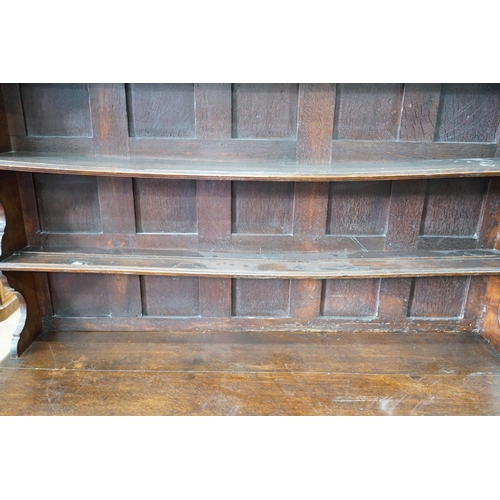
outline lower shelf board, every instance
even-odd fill
[[[66,249],[48,250],[27,248],[0,262],[0,271],[15,271],[116,274],[213,277],[275,279],[330,279],[453,276],[493,275],[500,274],[500,252],[493,250],[473,250],[394,252],[317,253],[259,254],[204,252],[181,250],[140,250]]]

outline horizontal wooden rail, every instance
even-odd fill
[[[371,180],[396,180],[428,178],[500,176],[500,158],[485,158],[446,160],[416,160],[364,162],[335,162],[328,165],[310,165],[284,164],[241,161],[205,161],[140,158],[103,158],[33,153],[13,153],[0,153],[0,170],[8,170],[38,173],[133,177],[148,177],[178,179],[284,181],[348,181]]]
[[[272,279],[382,278],[401,277],[494,275],[500,273],[500,252],[491,250],[394,252],[318,253],[258,254],[198,252],[180,250],[172,251],[137,251],[59,249],[55,252],[27,248],[0,262],[0,271],[61,272],[117,274],[216,277],[234,277]]]

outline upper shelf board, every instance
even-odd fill
[[[500,176],[500,158],[480,158],[445,160],[415,160],[364,162],[335,162],[328,165],[310,165],[284,164],[242,161],[207,161],[160,159],[156,158],[133,158],[99,157],[12,152],[0,154],[0,170],[5,170],[38,173],[87,175],[129,177],[212,180],[296,181],[350,181],[373,180],[397,180],[431,178],[470,177],[481,177]]]

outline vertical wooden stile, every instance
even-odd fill
[[[198,240],[201,248],[211,251],[223,250],[228,248],[231,242],[231,181],[197,181]],[[231,84],[195,84],[195,97],[196,139],[231,139]],[[231,313],[231,279],[217,278],[200,278],[200,314],[205,317],[229,317]]]
[[[331,164],[331,145],[333,134],[336,88],[336,84],[300,84],[299,91],[297,147],[297,164]],[[306,236],[304,251],[310,250],[313,246],[314,238],[324,236],[326,231],[329,183],[295,183],[293,234]],[[290,315],[302,319],[308,319],[318,317],[320,313],[322,286],[322,280],[305,279],[307,280],[291,280]]]

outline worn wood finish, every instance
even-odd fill
[[[0,285],[2,289],[5,308],[4,313],[10,313],[14,307],[20,309],[19,320],[12,337],[10,348],[11,356],[16,357],[23,353],[26,349],[42,331],[42,321],[40,314],[35,278],[33,273],[6,273],[4,277],[0,272]],[[23,213],[23,206],[17,176],[12,172],[0,172],[0,253],[2,257],[10,256],[15,251],[28,243]],[[8,120],[5,113],[0,112],[0,143],[8,147]],[[0,91],[0,103],[2,100],[2,95]],[[11,298],[13,293],[15,299]]]
[[[336,85],[300,84],[299,89],[299,109],[297,139],[297,162],[322,165],[331,163],[331,142],[335,111]],[[328,207],[328,194],[329,186],[327,182],[318,183],[296,183],[294,197],[293,232],[295,238],[299,237],[304,240],[304,249],[315,252],[318,239],[325,237],[327,225]],[[315,318],[320,315],[323,285],[323,281],[311,279],[292,280],[290,290],[290,315],[302,320]]]
[[[20,84],[19,89],[22,103],[27,135],[32,136],[45,136],[92,137],[89,98],[89,90],[86,84],[31,84]]]
[[[129,128],[131,137],[147,138],[154,137],[194,137],[195,129],[194,88],[193,84],[178,83],[174,84],[142,84],[127,84],[127,99],[129,114]]]
[[[436,134],[436,141],[475,142],[496,142],[496,133],[500,118],[500,84],[472,84],[443,84],[440,111]]]
[[[452,334],[478,331],[477,320],[473,318],[422,318],[384,319],[370,316],[342,317],[317,316],[316,318],[302,319],[287,315],[283,297],[273,298],[275,310],[281,315],[273,317],[265,310],[269,306],[256,298],[252,303],[252,310],[266,313],[259,316],[251,315],[224,317],[212,317],[206,314],[202,317],[166,317],[136,316],[116,318],[104,317],[93,318],[71,317],[54,317],[47,324],[47,330],[96,332],[107,331],[150,332],[154,331],[179,332],[183,334],[212,331],[231,332],[254,332],[271,331],[288,332],[300,335],[304,332],[345,333],[358,333],[363,332],[379,335],[385,332],[402,333],[422,333],[438,331]],[[286,287],[282,287],[282,295],[286,298]]]
[[[498,354],[476,335],[421,334],[345,335],[266,333],[205,333],[186,336],[156,332],[141,336],[124,333],[98,333],[58,332],[42,336],[21,359],[6,359],[0,364],[1,415],[495,415],[499,414],[500,367]]]
[[[137,231],[141,233],[197,233],[197,225],[196,182],[192,180],[176,180],[134,179],[135,209],[137,224]]]
[[[16,171],[27,242],[31,250],[6,261],[10,269],[40,270],[32,275],[45,328],[117,330],[182,329],[188,331],[222,329],[338,331],[360,331],[363,324],[372,332],[437,330],[451,331],[480,330],[488,280],[499,272],[494,248],[497,231],[499,161],[496,157],[500,85],[494,84],[134,84],[6,85],[4,123],[8,123],[11,153],[0,154],[0,170]],[[489,287],[489,303],[496,293]]]
[[[492,276],[476,284],[479,293],[484,292],[483,299],[480,303],[482,306],[478,321],[480,334],[500,351],[500,281],[496,276]],[[490,183],[485,205],[485,209],[479,236],[478,247],[483,248],[491,248],[500,249],[500,184],[495,178]],[[500,156],[500,133],[497,139],[498,141],[497,156]]]
[[[233,84],[232,95],[232,102],[233,122],[232,137],[237,138],[295,138],[297,127],[297,114],[298,84],[277,84],[273,83],[267,84]]]
[[[404,86],[400,84],[341,84],[338,90],[338,111],[336,119],[335,134],[335,139],[366,140],[397,140],[398,128]]]
[[[427,178],[472,177],[500,176],[500,158],[477,158],[450,160],[400,160],[367,162],[333,163],[329,165],[321,165],[274,163],[221,161],[217,162],[138,158],[128,159],[101,158],[97,160],[91,157],[63,155],[59,156],[29,153],[2,153],[0,157],[0,170],[11,170],[38,173],[54,173],[78,175],[114,176],[123,177],[148,177],[177,179],[302,181],[307,182],[326,181],[396,180]]]
[[[67,249],[49,251],[26,249],[11,256],[0,262],[0,269],[6,271],[25,271],[83,273],[148,274],[179,276],[233,277],[309,279],[307,278],[358,278],[432,276],[464,276],[498,274],[500,270],[500,252],[493,250],[409,252],[387,252],[324,254],[320,253],[260,254],[237,254],[208,252],[170,251],[157,250],[148,252],[110,251],[96,250],[92,253]]]

